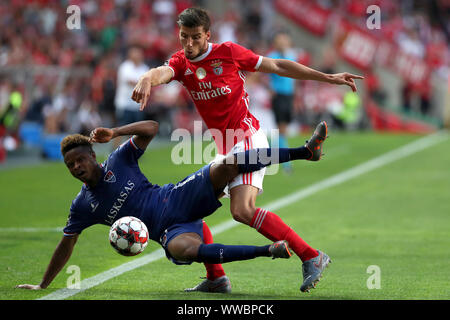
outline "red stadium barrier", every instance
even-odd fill
[[[407,119],[405,119],[400,115],[392,111],[386,110],[382,108],[372,101],[369,101],[366,107],[366,113],[370,120],[372,128],[377,131],[387,131],[402,132],[422,134],[426,134],[431,133],[436,131],[435,127],[425,124],[421,122]]]
[[[275,5],[276,9],[281,13],[308,30],[316,35],[321,36],[325,35],[327,28],[327,24],[332,11],[325,9],[310,1],[304,0],[276,0]]]

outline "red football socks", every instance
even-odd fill
[[[317,250],[312,248],[293,230],[286,224],[283,221],[279,216],[267,210],[261,208],[257,208],[250,224],[250,226],[256,229],[260,233],[272,241],[287,240],[290,247],[299,257],[302,261],[306,261],[317,256],[318,254]]]
[[[204,263],[205,267],[207,271],[207,279],[212,280],[214,280],[220,277],[225,275],[225,272],[221,264],[214,264]],[[213,242],[213,237],[209,228],[205,222],[203,220],[203,240],[204,244],[212,244]]]

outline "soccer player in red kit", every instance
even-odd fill
[[[273,59],[261,56],[237,44],[229,42],[218,44],[210,42],[210,20],[206,11],[199,8],[188,8],[178,16],[179,38],[183,49],[175,53],[165,65],[150,70],[141,77],[132,94],[132,99],[141,104],[141,111],[145,108],[151,92],[151,87],[177,80],[187,89],[199,113],[211,132],[217,146],[218,153],[215,162],[225,158],[227,154],[240,152],[252,149],[269,147],[267,138],[259,126],[259,122],[249,111],[249,97],[244,87],[245,79],[244,71],[253,72],[275,73],[281,76],[304,80],[316,80],[341,85],[347,85],[356,92],[355,79],[363,79],[363,77],[347,73],[325,74],[292,61],[283,59]],[[303,262],[303,282],[300,291],[307,291],[315,286],[329,260],[327,255],[311,247],[276,214],[262,208],[256,208],[255,204],[257,195],[262,192],[262,185],[265,168],[255,172],[240,174],[229,183],[228,188],[231,214],[235,220],[250,226],[272,241],[287,240],[290,246]],[[322,144],[327,134],[326,122],[321,122],[306,145],[298,149],[303,159],[315,161],[319,160],[322,154]]]

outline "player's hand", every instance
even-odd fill
[[[90,133],[90,141],[93,142],[102,143],[106,143],[108,142],[115,137],[113,129],[100,127],[95,129]]]
[[[347,85],[351,88],[353,92],[357,92],[357,88],[354,79],[364,79],[364,77],[362,76],[352,74],[345,72],[344,73],[340,73],[331,75],[331,78],[330,83],[341,85]]]
[[[144,75],[140,79],[136,85],[133,91],[131,99],[136,102],[141,104],[140,107],[140,111],[142,111],[146,106],[149,100],[151,91],[151,87],[152,87],[150,78]]]
[[[18,285],[14,287],[17,288],[26,289],[31,290],[39,290],[44,289],[39,285],[23,284],[22,285]]]

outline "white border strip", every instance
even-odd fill
[[[395,161],[409,156],[413,154],[431,147],[448,139],[448,132],[441,131],[427,136],[368,161],[302,189],[278,200],[271,202],[264,206],[267,210],[272,211],[282,208],[307,197],[320,191],[340,184]],[[80,289],[59,289],[37,300],[59,300],[68,298],[93,287],[122,274],[160,259],[165,256],[163,249],[159,249],[140,258],[131,261],[81,281]],[[210,229],[215,236],[241,224],[230,219]]]

